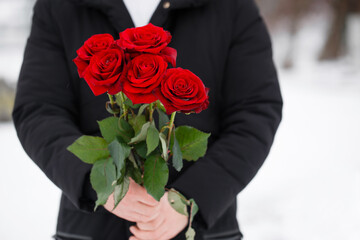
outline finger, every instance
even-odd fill
[[[165,231],[163,232],[158,240],[167,240],[172,239],[178,235],[182,230],[176,225],[175,225],[167,219],[166,218],[163,224],[162,222],[162,226],[166,226],[165,229]]]
[[[166,231],[165,227],[162,226],[154,231],[145,231],[141,230],[137,227],[136,226],[132,226],[131,228],[130,226],[130,232],[137,238],[145,240],[152,239],[152,240],[154,239],[159,240],[163,235]]]
[[[142,203],[138,202],[136,202],[132,207],[132,209],[131,210],[137,213],[149,218],[146,222],[154,219],[157,218],[160,213],[160,205],[153,207],[151,207]]]
[[[141,240],[139,239],[134,236],[132,236],[128,239],[131,240]]]
[[[175,233],[171,234],[171,231],[168,230],[171,228],[171,224],[174,224],[170,222],[166,219],[163,220],[165,221],[161,224],[164,226],[168,226],[166,227],[165,227],[163,232],[159,238],[158,240],[169,240],[174,238],[178,233]]]
[[[146,216],[133,211],[130,212],[125,214],[124,215],[123,219],[124,218],[129,221],[136,222],[146,223],[154,220],[160,215],[158,214],[151,216]]]
[[[141,230],[149,231],[153,231],[157,229],[164,223],[165,219],[165,218],[161,216],[151,221],[145,223],[143,222],[137,222],[137,227]]]
[[[169,240],[173,238],[170,238],[168,233],[166,230],[158,240]]]
[[[149,217],[147,217],[138,213],[134,212],[125,212],[120,215],[116,215],[119,216],[121,218],[122,218],[131,222],[145,222],[153,220]]]
[[[142,192],[141,190],[141,195],[139,196],[138,201],[149,206],[153,206],[151,207],[157,206],[161,203],[160,202],[156,200],[150,195],[147,192],[145,188],[144,187]]]
[[[147,193],[146,189],[138,184],[133,180],[130,177],[130,184],[129,191],[130,195],[132,194],[136,195],[136,200],[150,206],[155,206],[159,205],[159,202],[155,200],[152,196]]]

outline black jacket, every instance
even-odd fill
[[[173,187],[189,198],[194,198],[201,210],[195,221],[199,239],[241,239],[236,216],[236,197],[257,173],[268,153],[281,118],[282,101],[276,72],[272,59],[271,43],[265,26],[253,0],[170,0],[170,7],[165,9],[163,0],[150,21],[170,31],[173,37],[170,46],[178,50],[177,66],[189,69],[199,76],[210,89],[210,106],[205,112],[188,116],[180,114],[176,117],[176,125],[190,125],[211,134],[207,155],[195,163],[187,163],[179,175],[172,167],[170,171],[169,187]],[[35,6],[31,33],[27,43],[23,64],[19,79],[13,117],[20,141],[30,157],[63,192],[57,226],[59,239],[128,240],[130,223],[114,216],[102,208],[93,213],[95,195],[89,182],[89,173],[91,166],[80,161],[65,148],[81,135],[99,135],[97,121],[109,116],[104,107],[107,98],[106,94],[95,97],[84,80],[78,77],[76,67],[72,60],[76,55],[76,51],[92,34],[109,33],[117,38],[120,31],[134,26],[122,0],[38,0]],[[183,234],[176,239],[185,239]]]

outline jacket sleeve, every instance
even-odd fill
[[[263,163],[269,152],[276,131],[281,119],[282,101],[276,72],[272,58],[271,42],[266,28],[256,6],[252,0],[242,0],[239,7],[234,24],[232,42],[230,47],[223,81],[222,98],[223,98],[219,138],[208,149],[206,155],[195,163],[182,174],[171,186],[183,193],[187,197],[194,198],[199,207],[200,214],[205,224],[205,228],[211,228],[236,198],[237,194],[245,188],[255,175]]]
[[[52,1],[38,0],[35,6],[31,32],[26,46],[23,63],[18,82],[13,117],[18,136],[23,147],[32,160],[38,165],[51,181],[55,183],[72,202],[77,207],[84,210],[92,211],[94,199],[89,198],[95,196],[86,196],[85,192],[92,192],[88,189],[84,191],[84,186],[90,187],[88,180],[91,166],[82,162],[65,149],[82,135],[77,124],[77,116],[76,99],[71,89],[70,76],[61,40],[56,31],[56,27],[53,23],[49,4]]]

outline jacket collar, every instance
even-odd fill
[[[107,9],[120,4],[122,3],[122,0],[73,0],[69,0],[76,3],[78,3],[77,4],[91,7],[103,9]],[[210,1],[211,0],[167,0],[167,1],[168,2],[170,2],[170,8],[173,9],[189,8],[194,7],[198,7],[203,5]],[[162,0],[160,4],[160,5],[164,3],[166,0],[163,0]]]
[[[80,5],[98,9],[108,16],[109,20],[119,33],[127,28],[135,27],[125,5],[122,0],[68,0]],[[168,16],[169,10],[170,10],[199,7],[204,5],[211,0],[161,0],[161,1],[152,18],[151,19],[151,23],[158,26],[163,26]],[[170,2],[170,8],[163,8],[165,2]]]

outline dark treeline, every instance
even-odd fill
[[[301,19],[311,13],[325,11],[330,13],[331,19],[329,19],[329,28],[321,52],[320,50],[319,60],[328,60],[335,59],[343,55],[347,49],[346,42],[346,30],[348,22],[348,16],[356,14],[360,16],[360,0],[281,0],[256,0],[261,9],[264,16],[270,28],[275,27],[281,21],[287,20],[288,24],[288,30],[293,36],[298,30]]]

